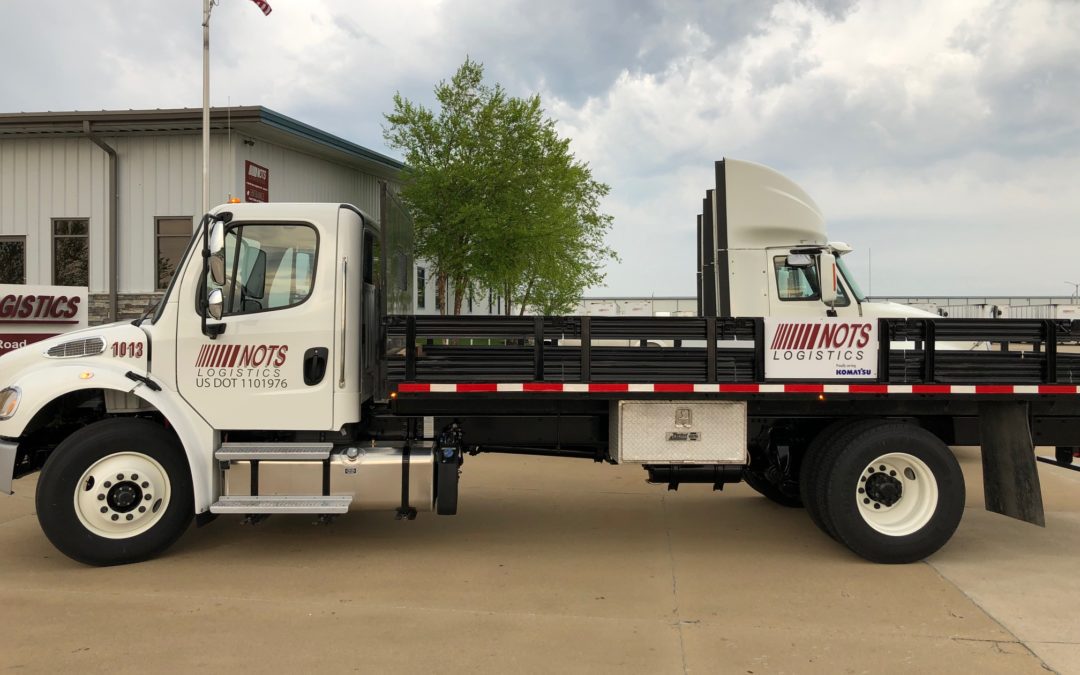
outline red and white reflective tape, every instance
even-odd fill
[[[712,393],[737,394],[867,394],[872,395],[895,394],[937,395],[1078,395],[1080,386],[1051,384],[1033,385],[1002,385],[990,384],[968,385],[930,384],[832,384],[810,383],[766,384],[640,383],[571,383],[527,382],[523,383],[402,383],[397,386],[398,393],[571,393],[579,394],[607,393],[654,393],[677,394]]]

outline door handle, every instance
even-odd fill
[[[312,386],[319,384],[323,379],[326,372],[328,360],[328,348],[320,347],[315,347],[307,350],[304,357],[303,368],[304,381],[306,385]]]

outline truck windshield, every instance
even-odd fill
[[[857,283],[854,276],[849,271],[844,261],[844,257],[836,257],[836,263],[840,270],[846,282],[852,293],[859,302],[865,302],[866,298]]]

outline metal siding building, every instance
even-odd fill
[[[194,228],[202,212],[201,109],[0,114],[0,241],[25,251],[25,284],[53,284],[59,219],[87,225],[86,241],[92,322],[108,319],[111,315],[110,222],[112,196],[108,155],[90,136],[115,150],[117,167],[116,203],[117,307],[119,319],[140,314],[158,295],[158,218],[190,219]],[[259,106],[212,110],[210,154],[211,205],[245,197],[245,167],[248,160],[269,170],[269,201],[319,201],[352,203],[378,218],[382,184],[395,191],[402,163]]]

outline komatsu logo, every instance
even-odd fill
[[[286,363],[288,349],[288,345],[202,345],[195,362],[195,368],[256,368],[265,366],[280,367]]]

